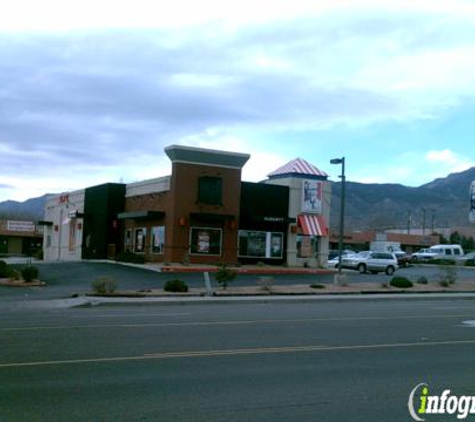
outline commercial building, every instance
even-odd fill
[[[34,222],[30,221],[8,219],[0,220],[0,256],[13,256],[24,255],[31,256],[41,250],[43,234],[42,235],[41,227],[37,226]]]
[[[266,181],[259,183],[241,182],[241,171],[251,155],[173,145],[164,149],[172,164],[172,175],[125,185],[110,183],[52,197],[46,206],[44,245],[46,260],[69,260],[113,258],[120,252],[128,251],[143,255],[148,262],[185,262],[211,264],[223,262],[230,264],[260,262],[277,265],[308,266],[324,266],[328,255],[328,227],[331,193],[327,175],[302,159],[297,159],[270,174]]]

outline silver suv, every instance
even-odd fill
[[[357,254],[342,258],[342,268],[354,269],[362,273],[370,272],[373,273],[384,272],[388,275],[392,275],[398,268],[398,264],[396,256],[392,253],[384,252],[364,251]]]

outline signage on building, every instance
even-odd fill
[[[302,197],[302,204],[301,208],[303,213],[309,213],[322,214],[322,198],[323,186],[322,182],[317,181],[313,180],[303,180]]]
[[[303,258],[310,258],[312,255],[312,247],[311,238],[309,237],[303,237],[302,240],[301,245],[300,256]]]
[[[22,221],[8,220],[7,223],[7,231],[20,232],[35,232],[35,225],[33,222],[29,221]]]
[[[59,204],[64,204],[69,203],[69,194],[63,194],[59,196],[58,201]]]
[[[268,222],[277,222],[281,223],[285,221],[285,218],[283,217],[263,217],[263,221]]]

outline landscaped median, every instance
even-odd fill
[[[306,284],[284,285],[274,285],[266,283],[262,284],[258,280],[255,286],[232,286],[225,289],[221,288],[214,289],[212,293],[213,297],[258,296],[282,296],[287,295],[291,296],[302,295],[329,295],[333,294],[346,295],[389,294],[403,293],[407,294],[416,293],[475,293],[475,283],[461,283],[443,287],[439,283],[415,284],[409,288],[401,288],[390,286],[389,284],[373,282],[361,283],[352,283],[345,286],[330,284],[318,284],[310,285]],[[161,289],[154,289],[135,291],[118,289],[113,292],[107,293],[88,292],[80,294],[79,296],[113,297],[129,297],[133,298],[150,297],[200,297],[209,296],[205,288],[188,287],[187,291],[172,292]]]
[[[38,269],[35,266],[27,265],[20,270],[15,269],[7,264],[6,265],[5,261],[0,260],[0,285],[12,287],[36,287],[45,286],[46,284],[38,279],[39,273]]]

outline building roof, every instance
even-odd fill
[[[302,175],[309,176],[328,177],[328,174],[320,170],[315,166],[309,163],[305,160],[300,158],[296,158],[288,163],[269,174],[268,177],[284,176],[291,175]]]
[[[236,169],[241,169],[249,159],[251,155],[239,153],[191,147],[178,145],[173,145],[165,148],[165,152],[173,163],[180,163],[199,164],[211,166],[226,167]]]

